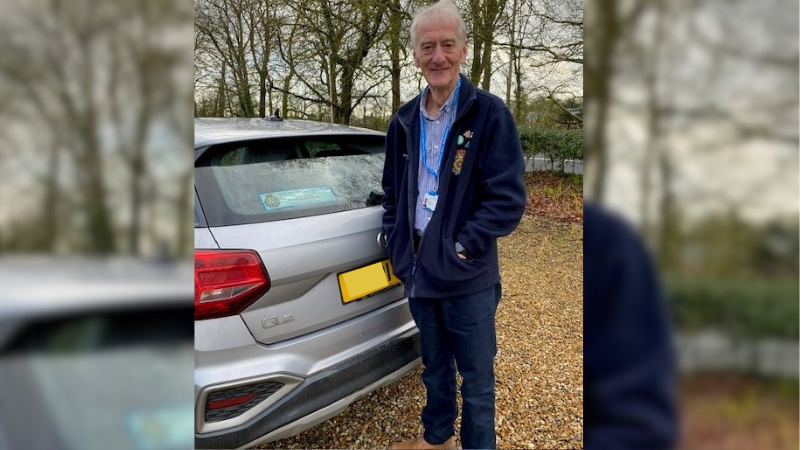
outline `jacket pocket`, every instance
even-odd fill
[[[411,273],[411,267],[413,263],[413,258],[409,251],[409,241],[403,237],[396,234],[399,230],[395,229],[395,233],[391,236],[387,236],[387,249],[392,266],[392,269],[396,277],[405,284]]]
[[[461,260],[456,253],[452,238],[448,236],[437,239],[428,238],[421,247],[422,252],[417,259],[417,270],[415,278],[416,287],[421,291],[426,291],[426,295],[439,296],[445,296],[468,290],[473,290],[477,287],[485,287],[487,278],[488,268],[487,263],[481,259]]]
[[[444,249],[443,249],[445,264],[450,266],[453,273],[456,274],[466,275],[465,281],[474,276],[479,272],[482,272],[486,267],[486,263],[481,257],[471,257],[468,259],[461,259],[455,249],[455,242],[453,236],[447,236],[444,241]]]

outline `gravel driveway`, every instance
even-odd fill
[[[503,298],[497,311],[498,353],[496,361],[497,401],[496,423],[498,449],[542,448],[583,448],[583,300],[583,229],[581,224],[570,224],[526,216],[513,234],[500,240],[501,272],[503,280]],[[420,367],[402,379],[359,400],[342,414],[292,438],[266,444],[259,448],[374,449],[387,448],[392,443],[421,433],[420,415],[425,395]]]

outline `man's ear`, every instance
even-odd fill
[[[461,62],[462,64],[466,62],[466,58],[468,53],[469,44],[469,40],[467,39],[466,38],[463,46],[463,50],[461,58]]]
[[[414,49],[412,49],[412,59],[415,66],[415,67],[419,68],[420,66],[420,64],[416,54],[416,50]]]

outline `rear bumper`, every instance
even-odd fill
[[[356,355],[307,378],[289,393],[250,421],[236,428],[195,435],[195,448],[239,448],[294,435],[335,415],[360,397],[383,385],[392,382],[418,365],[420,360],[419,333],[415,330]]]

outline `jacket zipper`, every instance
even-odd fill
[[[415,276],[418,256],[418,252],[414,248],[414,228],[413,221],[409,224],[410,240],[412,251],[412,259],[411,280],[410,297],[414,297],[416,284]],[[413,165],[414,170],[418,170],[419,161],[412,165],[413,159],[412,160],[413,141],[407,140],[407,153],[408,157],[407,162],[409,165],[408,175],[412,193],[418,185],[411,182],[417,178],[412,176],[411,170]],[[452,125],[450,130],[455,130],[455,125],[466,113],[473,106],[471,101],[466,104],[464,109],[459,112]],[[410,211],[409,217],[415,217],[415,212],[416,198],[413,203],[409,197],[409,207]],[[409,130],[403,120],[397,120],[403,128],[407,139],[409,135]],[[451,136],[447,135],[447,145],[441,151],[446,151],[451,140]],[[420,248],[421,246],[422,235],[420,238]],[[441,164],[445,164],[444,159]],[[441,171],[441,167],[438,169]]]

